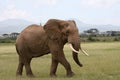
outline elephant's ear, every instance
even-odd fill
[[[44,29],[46,33],[49,38],[54,40],[58,39],[61,40],[63,31],[65,31],[67,26],[68,26],[68,25],[67,21],[61,20],[52,19],[48,20],[48,22],[44,25]]]
[[[76,27],[76,23],[75,20],[68,20],[69,22],[73,22]]]
[[[44,25],[44,29],[49,39],[55,40],[61,38],[61,35],[60,26],[57,20],[53,19],[49,19],[51,20],[48,20],[46,24]]]

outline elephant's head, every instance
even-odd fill
[[[80,39],[78,29],[76,26],[76,25],[75,21],[71,20],[67,21],[61,20],[51,19],[45,24],[44,28],[47,34],[48,38],[49,39],[55,42],[56,40],[58,44],[62,46],[62,49],[64,45],[67,41],[69,43],[71,48],[73,51],[73,58],[78,65],[81,66],[83,65],[79,62],[78,58],[78,54],[77,54],[80,48],[84,53],[86,52],[82,50],[80,46]]]

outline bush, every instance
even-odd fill
[[[84,42],[98,42],[96,41],[103,42],[107,42],[120,41],[120,36],[98,36],[96,37],[91,36],[87,37],[81,37],[81,41]]]
[[[120,38],[115,37],[114,40],[115,41],[120,41]]]
[[[7,38],[5,39],[0,39],[0,43],[15,43],[15,40]]]
[[[88,41],[95,41],[95,39],[93,37],[89,36],[88,39]]]

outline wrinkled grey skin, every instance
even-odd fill
[[[72,77],[74,74],[68,61],[66,60],[63,49],[65,44],[67,43],[67,42],[72,44],[75,50],[79,51],[80,47],[80,42],[79,33],[75,23],[75,21],[71,20],[72,21],[68,21],[53,19],[51,19],[47,21],[47,22],[43,27],[39,25],[31,25],[26,28],[21,32],[16,41],[16,49],[19,56],[19,61],[18,68],[16,74],[17,76],[21,76],[23,71],[23,66],[25,66],[26,71],[26,75],[30,77],[32,77],[34,76],[31,69],[30,65],[32,58],[37,57],[43,56],[43,55],[51,53],[52,57],[52,61],[51,65],[50,74],[51,77],[55,77],[56,76],[56,72],[58,64],[58,63],[62,64],[65,68],[66,70],[66,74],[68,77]],[[78,54],[74,52],[72,52],[73,54],[73,58],[78,65],[82,67],[82,65],[79,61],[78,58]],[[44,68],[44,65],[43,66]]]

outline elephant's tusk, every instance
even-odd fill
[[[79,51],[75,50],[72,45],[73,44],[69,44],[69,45],[72,50],[73,51],[77,53],[79,53]],[[89,54],[85,51],[83,49],[79,49],[87,56],[89,56]]]
[[[69,44],[69,45],[72,50],[73,51],[77,53],[79,53],[79,51],[75,50],[72,45],[73,44]]]
[[[81,49],[82,52],[87,56],[89,56],[89,54],[85,51]]]

